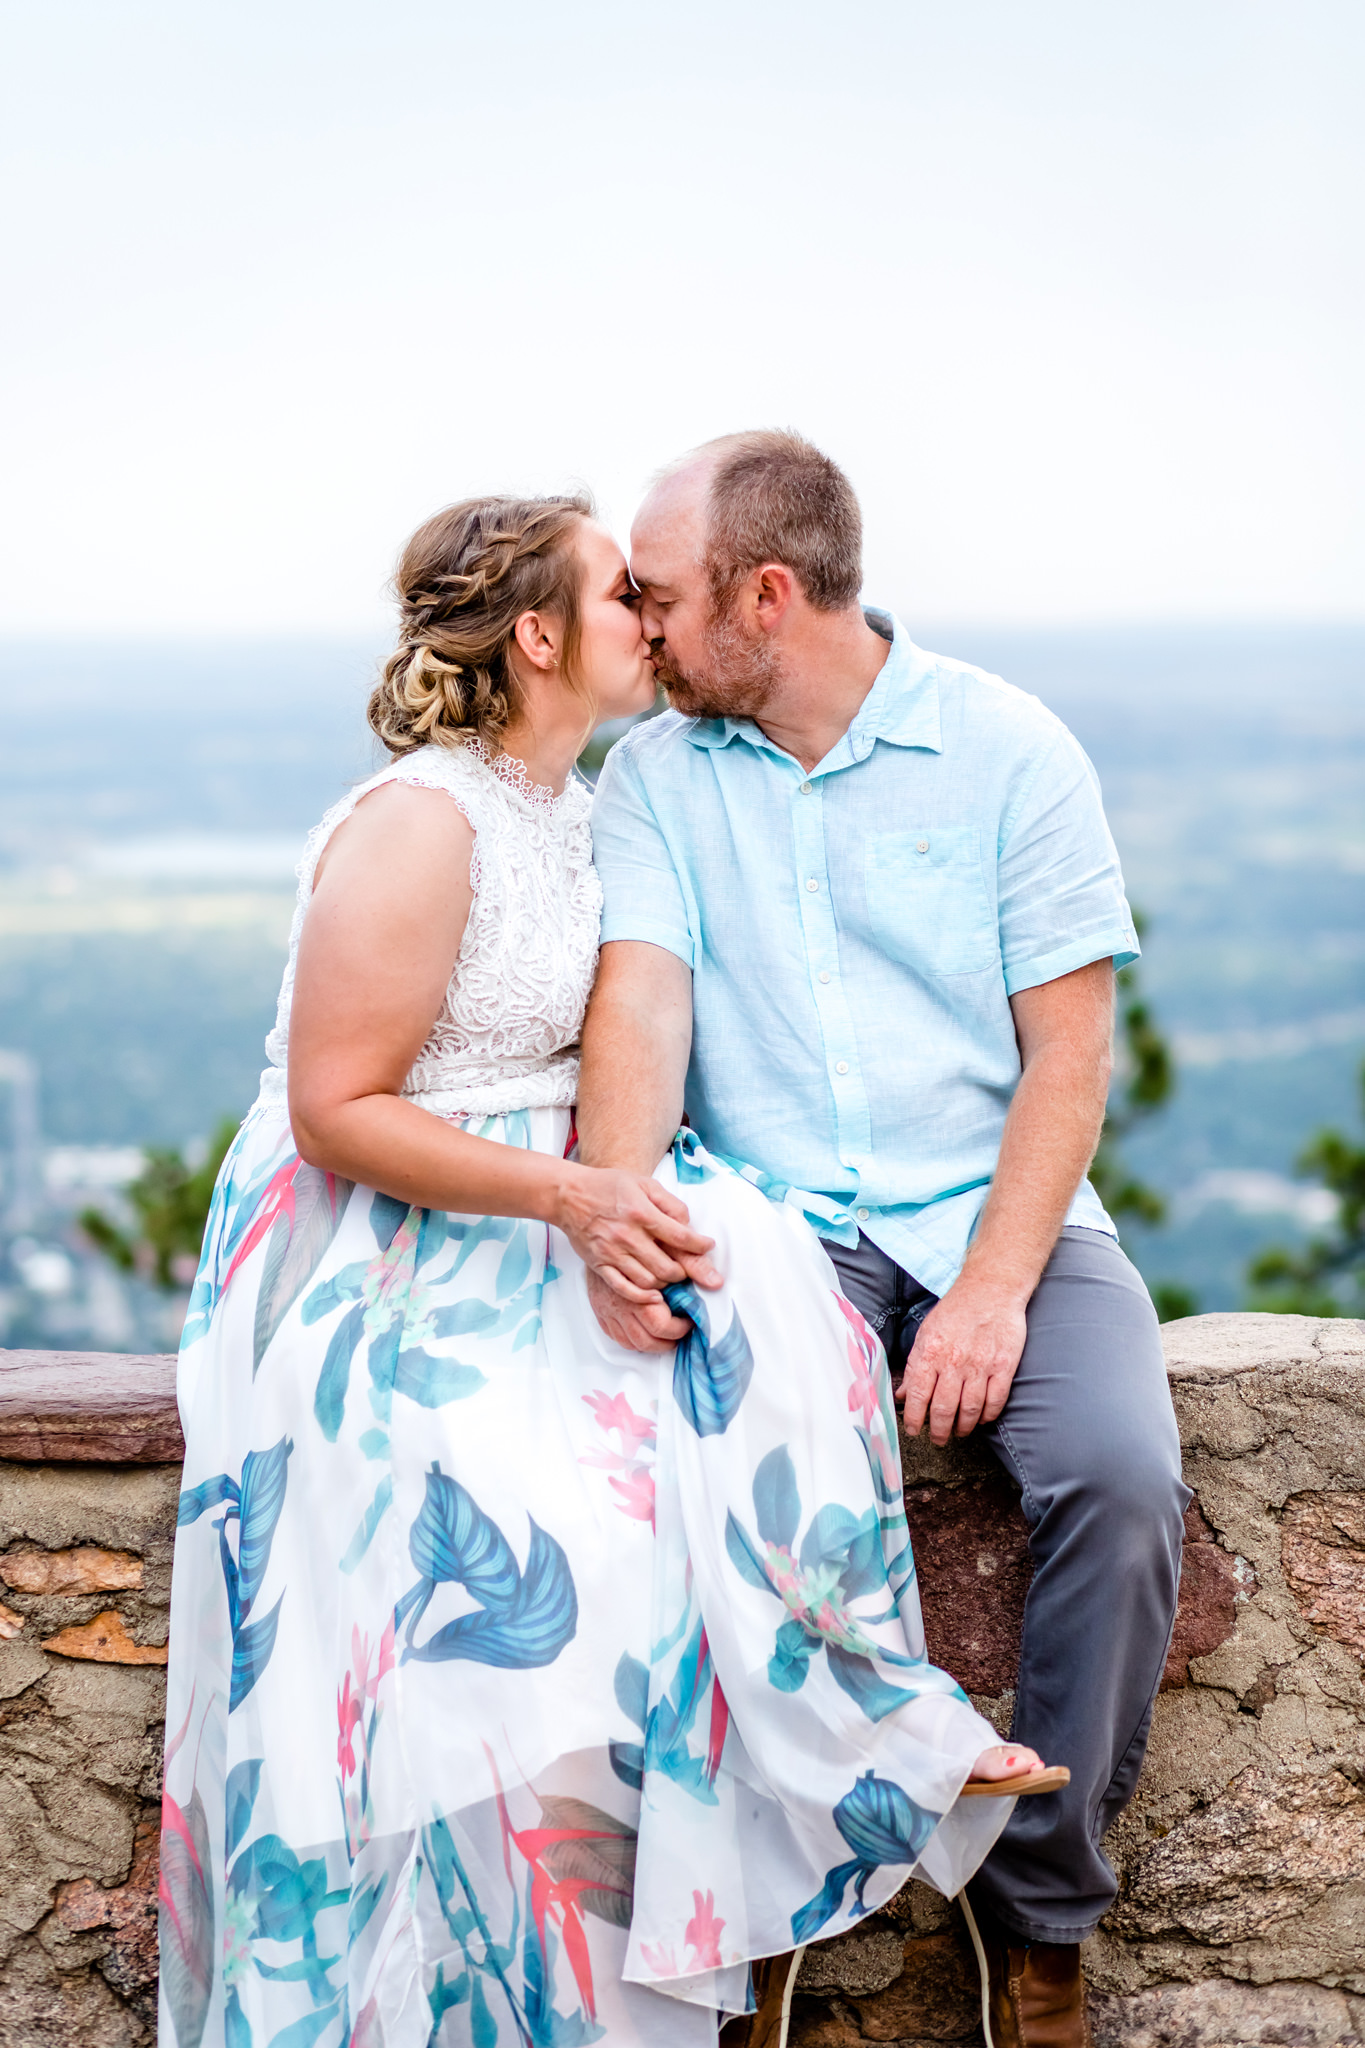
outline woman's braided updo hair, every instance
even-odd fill
[[[404,548],[393,581],[400,605],[400,641],[368,703],[368,722],[394,757],[430,742],[452,747],[475,735],[495,750],[520,704],[508,653],[518,617],[531,610],[551,614],[564,635],[559,669],[569,687],[576,687],[579,643],[581,568],[572,541],[581,522],[592,517],[595,509],[586,494],[528,499],[480,497],[449,506],[418,529]]]

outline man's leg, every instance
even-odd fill
[[[1089,1935],[1115,1896],[1116,1880],[1099,1843],[1134,1791],[1175,1616],[1187,1491],[1180,1477],[1180,1448],[1154,1310],[1142,1281],[1113,1239],[1098,1231],[1065,1229],[1028,1308],[1028,1338],[1005,1410],[985,1434],[1021,1489],[1035,1573],[1026,1604],[1012,1735],[1073,1773],[1066,1791],[1023,1800],[970,1889],[1000,1922],[1025,1940],[1073,1944]]]
[[[937,1299],[861,1232],[856,1247],[849,1248],[830,1241],[821,1241],[836,1270],[844,1296],[855,1305],[882,1342],[894,1382],[898,1383],[920,1324]]]
[[[1029,1304],[1027,1341],[1005,1411],[984,1433],[1022,1490],[1035,1572],[1026,1607],[1012,1737],[1073,1772],[1067,1791],[1020,1800],[1002,1838],[972,1885],[972,1895],[1020,1940],[1071,1945],[1088,1935],[1115,1895],[1114,1875],[1098,1843],[1134,1790],[1174,1616],[1186,1491],[1180,1479],[1179,1445],[1154,1312],[1142,1282],[1113,1239],[1097,1231],[1066,1229]],[[826,1243],[846,1293],[881,1333],[894,1372],[899,1372],[932,1297],[865,1238],[854,1252]]]

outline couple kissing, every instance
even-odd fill
[[[961,1902],[980,1965],[990,2048],[1088,2041],[1079,1948],[1115,1896],[1101,1838],[1134,1791],[1175,1610],[1185,1492],[1154,1310],[1086,1176],[1106,1106],[1115,973],[1138,949],[1093,769],[1039,701],[964,663],[922,651],[892,614],[863,604],[859,504],[840,468],[797,434],[761,431],[716,440],[663,471],[635,517],[629,564],[584,497],[467,499],[419,528],[398,563],[399,637],[368,707],[390,763],[330,810],[309,838],[268,1068],[220,1174],[182,1342],[179,1394],[187,1448],[173,1589],[162,1889],[162,2042],[181,2048],[579,2048],[783,2048],[803,1947],[853,1927],[915,1876]],[[1034,1562],[1008,1743],[927,1654],[901,1485],[896,1404],[938,1443],[978,1429],[1021,1491]],[[590,791],[574,765],[598,724],[635,718]]]

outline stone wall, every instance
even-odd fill
[[[1097,2048],[1361,2048],[1365,2041],[1365,1324],[1282,1317],[1209,1316],[1166,1327],[1167,1358],[1192,1488],[1180,1614],[1139,1794],[1108,1841],[1122,1880],[1119,1901],[1087,1953]],[[0,1353],[0,2039],[7,2048],[140,2048],[154,2040],[156,1833],[169,1568],[178,1477],[172,1360]],[[1030,1567],[1017,1500],[983,1447],[969,1442],[944,1454],[919,1441],[906,1446],[907,1491],[931,1649],[1005,1727]],[[809,1951],[794,2007],[793,2048],[852,2048],[863,2042],[967,2048],[980,2039],[975,1974],[950,1907],[915,1884],[856,1934]]]
[[[172,1359],[0,1352],[0,2043],[16,2048],[139,2048],[155,2040],[157,1856],[170,1572],[181,1454]]]

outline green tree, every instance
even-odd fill
[[[1118,1029],[1123,1073],[1109,1105],[1089,1176],[1112,1219],[1129,1217],[1153,1227],[1165,1221],[1167,1210],[1166,1198],[1130,1171],[1122,1157],[1122,1141],[1137,1124],[1163,1108],[1176,1087],[1176,1070],[1170,1046],[1140,992],[1136,965],[1118,971]],[[1174,1283],[1157,1283],[1151,1291],[1161,1322],[1174,1320],[1197,1313],[1197,1299],[1189,1289]],[[1136,911],[1133,918],[1140,937],[1147,931],[1146,920]]]
[[[1365,1312],[1365,1145],[1355,1144],[1342,1130],[1320,1129],[1296,1160],[1296,1173],[1315,1180],[1338,1197],[1339,1209],[1331,1236],[1314,1238],[1298,1252],[1274,1246],[1250,1261],[1247,1277],[1252,1291],[1248,1306],[1266,1312],[1329,1316]],[[1360,1075],[1362,1105],[1365,1109],[1365,1064]]]
[[[95,1207],[84,1209],[78,1221],[92,1243],[123,1271],[140,1271],[158,1287],[169,1292],[188,1283],[199,1256],[218,1170],[239,1128],[237,1119],[225,1118],[218,1124],[202,1163],[191,1168],[180,1149],[146,1148],[142,1173],[125,1190],[135,1223],[126,1231]]]

